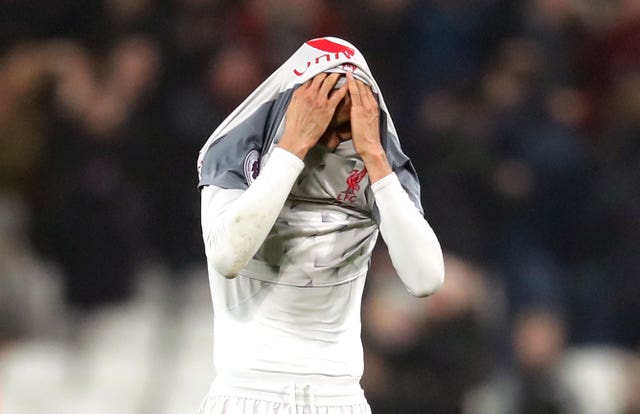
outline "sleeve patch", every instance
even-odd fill
[[[260,164],[259,159],[259,154],[258,150],[254,149],[247,153],[244,159],[244,175],[246,182],[250,186],[257,177],[259,173]]]

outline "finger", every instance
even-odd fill
[[[294,95],[299,95],[303,93],[303,91],[304,91],[310,87],[312,79],[308,80],[299,85],[299,87],[294,91]]]
[[[326,77],[323,82],[320,88],[320,92],[324,97],[328,96],[330,91],[334,88],[337,82],[340,77],[340,73],[332,73]]]
[[[368,103],[366,87],[361,81],[357,80],[355,82],[358,89],[359,94],[362,106],[368,106]]]
[[[315,90],[318,90],[320,86],[323,82],[327,75],[326,73],[322,72],[312,78],[311,88]]]
[[[369,87],[363,82],[358,80],[356,80],[356,84],[358,87],[358,92],[360,92],[360,100],[362,103],[362,105],[368,105],[369,103],[369,95],[368,91]]]
[[[370,109],[376,109],[377,107],[377,103],[373,94],[372,90],[369,86],[364,83],[360,83],[360,87],[361,95],[363,98],[363,104],[367,106]]]
[[[365,88],[366,92],[366,97],[368,98],[369,104],[371,108],[378,108],[378,103],[376,99],[374,92],[373,94],[373,89],[367,85]]]
[[[337,107],[337,106],[342,100],[346,95],[348,91],[348,87],[347,83],[345,83],[338,89],[334,89],[330,94],[329,101],[332,107]]]
[[[361,101],[360,94],[356,81],[353,77],[352,73],[351,72],[347,72],[347,82],[352,102],[352,106],[361,106]]]

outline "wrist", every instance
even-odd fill
[[[365,153],[360,155],[364,163],[368,173],[370,182],[374,183],[392,173],[392,169],[384,152],[385,151],[378,151],[371,153]]]
[[[286,130],[278,144],[279,147],[293,154],[299,158],[299,159],[304,160],[305,157],[310,148],[311,147],[302,140],[296,139],[296,137],[291,134],[287,134]]]

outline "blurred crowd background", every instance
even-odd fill
[[[424,209],[446,252],[446,282],[443,290],[428,300],[410,297],[396,277],[382,244],[376,251],[363,304],[363,334],[367,361],[363,385],[375,413],[543,414],[547,413],[640,414],[640,0],[63,0],[0,0],[0,413],[166,414],[196,412],[211,379],[211,311],[201,238],[195,164],[198,150],[219,122],[307,39],[327,35],[343,36],[361,49],[381,87],[404,147],[420,176]]]

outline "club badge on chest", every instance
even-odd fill
[[[363,180],[367,173],[365,166],[361,170],[354,169],[350,172],[345,181],[347,188],[343,191],[339,193],[336,198],[338,202],[348,204],[352,204],[356,202],[358,196],[357,192],[359,191],[360,187],[360,182]]]

